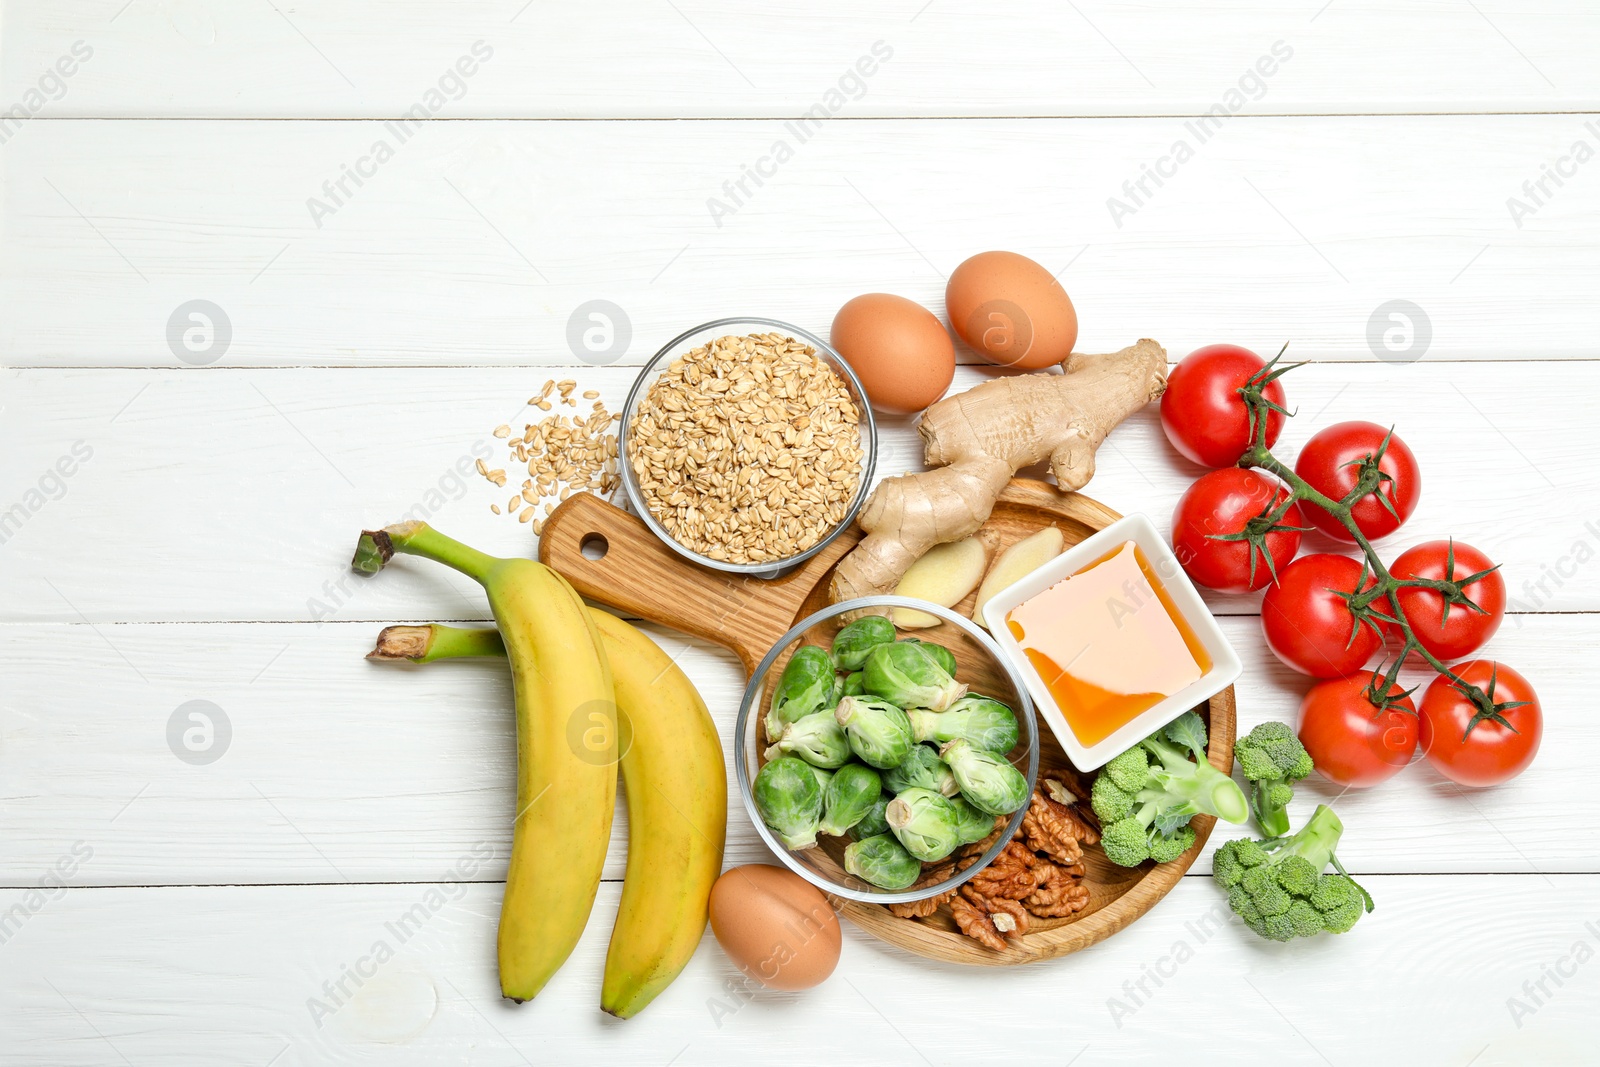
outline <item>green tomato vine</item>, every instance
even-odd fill
[[[1251,545],[1253,573],[1255,552],[1261,551],[1271,569],[1271,555],[1265,549],[1266,533],[1307,528],[1282,525],[1288,510],[1301,501],[1329,513],[1347,530],[1364,557],[1355,590],[1341,594],[1353,616],[1351,642],[1366,625],[1383,640],[1386,626],[1402,635],[1401,647],[1391,666],[1378,665],[1365,692],[1377,715],[1386,710],[1406,710],[1400,699],[1416,689],[1397,691],[1399,670],[1413,651],[1475,708],[1463,737],[1487,720],[1517,733],[1503,713],[1528,702],[1520,701],[1496,702],[1494,671],[1486,690],[1465,680],[1420,643],[1400,606],[1399,591],[1408,587],[1432,590],[1442,596],[1444,620],[1452,609],[1486,613],[1468,594],[1468,588],[1498,568],[1494,567],[1455,579],[1453,541],[1447,558],[1447,579],[1395,578],[1352,517],[1352,508],[1371,494],[1398,520],[1393,501],[1393,478],[1381,469],[1381,461],[1393,436],[1392,429],[1376,450],[1351,464],[1357,471],[1356,483],[1343,498],[1335,500],[1320,492],[1272,453],[1267,442],[1270,415],[1276,413],[1288,418],[1294,414],[1264,395],[1267,385],[1303,364],[1281,364],[1284,349],[1237,391],[1246,406],[1252,444],[1239,459],[1237,466],[1264,470],[1279,479],[1287,491],[1285,498],[1272,502],[1237,535],[1212,535],[1220,539],[1245,540]]]

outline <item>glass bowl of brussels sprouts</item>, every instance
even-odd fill
[[[762,838],[790,869],[823,890],[847,899],[882,904],[917,901],[957,887],[988,865],[1017,831],[1031,798],[1039,762],[1038,728],[1025,684],[986,632],[962,615],[924,601],[894,595],[844,601],[806,617],[780,639],[757,666],[744,693],[737,722],[736,776],[744,804]],[[907,609],[934,626],[895,626],[896,609]]]

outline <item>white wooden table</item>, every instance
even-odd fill
[[[1592,427],[1600,380],[1600,142],[1600,15],[1584,0],[1176,4],[923,2],[620,0],[602,4],[9,0],[0,9],[0,442],[0,1064],[1031,1063],[1282,1062],[1591,1063],[1600,974],[1600,806],[1593,647],[1600,638],[1600,452]],[[1514,612],[1491,648],[1537,683],[1549,716],[1544,749],[1529,774],[1500,789],[1464,795],[1420,765],[1379,790],[1343,797],[1347,861],[1380,903],[1351,935],[1283,946],[1203,926],[1224,905],[1204,862],[1150,916],[1098,948],[1035,968],[978,972],[927,963],[849,929],[838,975],[807,995],[746,994],[710,935],[681,979],[637,1020],[618,1024],[594,1006],[626,840],[620,826],[592,931],[539,1000],[516,1009],[498,999],[492,950],[513,785],[508,683],[491,663],[415,671],[373,668],[360,657],[384,622],[486,619],[479,593],[437,568],[401,566],[377,582],[347,576],[355,532],[418,508],[439,526],[501,554],[532,552],[531,530],[488,510],[506,494],[456,472],[548,377],[575,377],[616,409],[638,364],[679,329],[724,314],[770,314],[822,331],[848,296],[888,289],[942,310],[943,275],[969,253],[1015,248],[1057,270],[1079,306],[1085,350],[1156,337],[1174,356],[1222,340],[1312,360],[1286,383],[1298,410],[1283,445],[1343,417],[1394,422],[1422,459],[1428,491],[1401,542],[1454,534],[1504,561]],[[1147,411],[1112,436],[1089,492],[1119,510],[1164,518],[1190,478]],[[1304,686],[1263,651],[1251,599],[1214,602],[1246,662],[1240,726],[1292,716]],[[741,677],[729,655],[652,630],[700,686],[728,737]],[[599,356],[568,343],[568,319],[591,300],[612,301],[632,327],[626,351]],[[188,701],[213,704],[210,763],[177,758],[168,728]],[[919,464],[908,420],[884,428],[885,473]],[[727,861],[765,858],[735,801]],[[1413,340],[1375,341],[1395,300],[1412,304]],[[386,924],[421,902],[430,921],[402,943]],[[192,301],[206,301],[216,333],[183,336]],[[1333,791],[1307,784],[1296,816]]]

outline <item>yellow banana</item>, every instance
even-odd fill
[[[636,1014],[675,979],[692,956],[705,928],[710,889],[721,869],[726,823],[725,763],[714,724],[691,681],[645,634],[614,616],[594,610],[593,617],[613,672],[617,703],[632,732],[624,728],[620,761],[627,795],[630,829],[628,862],[620,906],[607,957],[601,1000],[602,1009],[625,1019]],[[495,630],[431,626],[390,626],[381,633],[371,658],[430,662],[440,659],[504,655],[504,646]]]
[[[510,662],[516,705],[518,785],[511,858],[497,937],[502,994],[518,1003],[534,997],[567,959],[584,930],[600,882],[615,805],[616,714],[611,674],[596,628],[580,598],[560,576],[532,560],[494,558],[446,537],[422,523],[410,522],[363,534],[353,564],[358,571],[376,572],[397,552],[419,555],[446,564],[477,580],[485,589]]]
[[[618,913],[607,956],[601,998],[602,1009],[623,1019],[637,1014],[677,977],[694,953],[707,923],[709,893],[721,870],[726,824],[726,770],[717,730],[692,682],[651,639],[624,621],[599,611],[592,613],[613,668],[617,703],[631,724],[631,742],[621,759],[629,816],[628,862]]]

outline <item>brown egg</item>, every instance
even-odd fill
[[[947,313],[957,334],[989,362],[1011,368],[1033,370],[1060,364],[1071,354],[1079,329],[1075,309],[1066,291],[1043,266],[1019,254],[1000,250],[976,254],[959,265],[949,278],[946,293]]]
[[[873,407],[886,412],[908,414],[920,411],[943,395],[953,379],[955,364],[953,344],[943,324],[926,308],[908,299],[890,294],[870,293],[851,299],[838,311],[832,325],[830,342],[858,375]]]
[[[714,883],[709,900],[710,923],[717,940],[730,959],[748,976],[775,990],[801,990],[817,986],[833,972],[840,956],[841,933],[837,917],[820,890],[791,872],[770,865],[752,864],[729,869]]]

